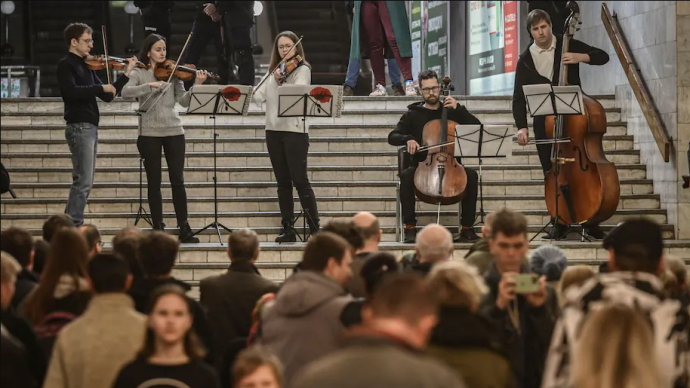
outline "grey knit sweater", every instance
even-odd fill
[[[161,98],[153,108],[141,116],[141,136],[162,137],[184,135],[184,129],[178,113],[175,109],[175,102],[186,108],[189,105],[191,97],[191,93],[185,92],[183,82],[173,77],[171,87]],[[134,68],[130,74],[128,83],[122,88],[122,98],[137,98],[141,105],[151,95],[153,90],[147,83],[159,81],[155,78],[153,71],[139,68]]]

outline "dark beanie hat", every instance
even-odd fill
[[[399,272],[399,267],[394,255],[387,252],[378,252],[370,255],[360,270],[360,276],[363,278],[367,294],[371,295],[386,275]]]
[[[564,251],[559,247],[552,245],[543,245],[538,248],[532,253],[530,261],[530,268],[532,272],[545,276],[547,281],[559,281],[568,264]]]

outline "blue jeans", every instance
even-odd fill
[[[344,85],[348,86],[353,89],[355,89],[359,76],[361,65],[361,59],[354,59],[350,58],[349,60],[346,79]],[[392,86],[402,86],[401,77],[401,71],[394,57],[389,59],[387,59],[389,75],[391,80]]]
[[[76,225],[82,225],[84,222],[84,212],[91,189],[94,181],[98,134],[97,133],[97,126],[90,123],[73,123],[67,125],[65,132],[65,137],[70,150],[73,167],[72,177],[73,181],[70,190],[65,213],[70,215],[74,220]]]

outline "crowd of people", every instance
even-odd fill
[[[350,220],[333,220],[308,240],[302,258],[282,284],[262,277],[255,264],[262,257],[258,234],[246,228],[229,235],[227,253],[230,263],[227,272],[200,280],[200,300],[189,297],[190,286],[173,275],[180,244],[177,238],[156,229],[146,233],[132,226],[114,235],[111,248],[103,251],[100,232],[93,224],[76,227],[68,214],[53,215],[44,223],[42,239],[35,241],[25,229],[13,227],[1,231],[2,351],[1,386],[63,388],[171,386],[202,387],[423,387],[611,388],[688,387],[689,374],[690,295],[684,261],[665,255],[660,226],[648,219],[631,219],[617,226],[602,243],[610,258],[595,271],[591,266],[570,265],[563,249],[548,244],[529,252],[525,216],[505,209],[490,214],[480,240],[473,245],[464,259],[455,258],[453,236],[444,226],[429,224],[416,236],[415,251],[400,258],[378,249],[383,235],[377,217],[363,211]]]

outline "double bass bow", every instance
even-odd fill
[[[583,93],[583,110],[581,115],[546,116],[546,132],[548,137],[554,139],[551,154],[552,167],[545,178],[545,199],[550,215],[559,223],[569,225],[591,223],[596,225],[612,216],[618,206],[620,195],[620,183],[615,165],[606,158],[603,147],[603,137],[607,130],[606,113],[602,105],[596,100]],[[579,7],[576,2],[570,1],[567,6],[571,12],[565,24],[561,57],[568,52],[570,43],[579,22]],[[559,86],[568,86],[568,66],[560,62]],[[558,141],[567,138],[569,142]]]

